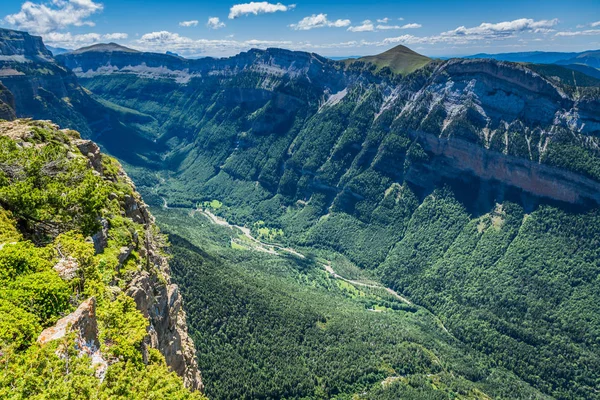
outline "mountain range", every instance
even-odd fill
[[[597,53],[517,53],[435,61],[401,45],[375,56],[335,61],[315,54],[281,49],[251,50],[228,58],[191,60],[172,55],[135,51],[110,42],[52,56],[39,38],[20,32],[0,29],[0,116],[5,119],[24,118],[51,119],[62,127],[76,129],[120,160],[173,242],[174,278],[180,285],[208,396],[214,398],[456,398],[598,398],[600,315],[599,273],[600,171],[600,81],[594,71]],[[225,221],[242,229],[224,227]]]

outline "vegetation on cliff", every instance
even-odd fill
[[[0,397],[7,399],[67,398],[98,399],[203,398],[184,387],[182,379],[169,370],[161,353],[144,344],[149,322],[137,308],[134,300],[124,293],[127,284],[140,269],[153,267],[141,241],[145,237],[144,226],[126,215],[127,199],[138,195],[115,159],[99,155],[91,142],[81,140],[76,131],[62,130],[47,122],[17,120],[0,124]],[[53,336],[59,329],[53,325],[68,317],[87,299],[92,299],[87,321],[71,319],[64,334]],[[93,330],[85,336],[80,332]]]

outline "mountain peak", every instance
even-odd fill
[[[108,43],[100,43],[85,47],[80,48],[71,52],[73,54],[79,54],[87,52],[122,52],[135,53],[139,53],[139,51],[123,46],[113,42]]]
[[[362,57],[357,60],[353,60],[352,62],[359,61],[376,65],[378,70],[388,66],[394,73],[404,75],[412,72],[428,64],[431,60],[431,59],[418,53],[403,45],[398,45],[378,55]]]

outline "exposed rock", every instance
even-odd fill
[[[102,253],[108,244],[108,236],[109,224],[106,219],[102,218],[100,221],[101,229],[96,233],[92,236],[92,240],[96,254]]]
[[[93,297],[84,302],[72,313],[58,320],[55,326],[45,329],[37,339],[38,343],[43,344],[62,338],[68,333],[73,331],[77,331],[79,338],[86,343],[90,343],[94,345],[98,345],[98,334],[96,317],[95,312],[96,301]]]
[[[186,386],[196,390],[203,390],[203,385],[195,357],[195,347],[187,332],[186,316],[181,306],[182,302],[177,285],[161,282],[157,275],[142,271],[131,282],[126,293],[134,299],[138,308],[150,322],[148,330],[148,339],[146,343],[149,347],[157,348],[164,356],[169,367],[183,378]]]
[[[79,269],[79,266],[75,258],[69,256],[65,258],[61,258],[58,263],[54,265],[54,269],[63,280],[70,280],[75,278]]]
[[[133,250],[133,248],[132,247],[124,246],[125,247],[121,247],[118,257],[119,267],[120,268],[131,254]]]
[[[125,208],[126,216],[130,218],[135,222],[145,224],[151,221],[146,205],[141,200],[129,195],[125,197]]]
[[[88,158],[93,169],[102,175],[102,155],[100,149],[98,145],[92,141],[88,140],[78,140],[74,143],[84,156],[85,155]]]
[[[99,349],[98,330],[95,309],[95,298],[92,297],[84,302],[72,313],[58,320],[55,326],[45,329],[38,338],[37,342],[43,345],[55,340],[59,340],[72,331],[77,333],[75,344],[79,356],[89,356],[92,360],[92,364],[96,369],[96,376],[103,381],[108,366],[108,362],[104,358]],[[57,355],[62,356],[64,351],[59,348]]]

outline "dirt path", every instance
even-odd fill
[[[325,268],[327,272],[329,272],[333,277],[344,281],[356,286],[368,287],[369,288],[383,289],[398,299],[406,303],[407,304],[412,305],[414,304],[393,290],[382,285],[378,285],[368,284],[361,282],[345,278],[334,271],[330,263],[327,264],[322,264]]]
[[[277,250],[291,254],[303,259],[307,257],[294,249],[285,247],[275,244],[265,243],[252,236],[250,229],[246,227],[231,224],[224,219],[217,216],[209,211],[198,208],[194,211],[206,216],[212,222],[218,225],[238,229],[255,245],[253,248],[258,251],[265,252],[274,255],[280,255]],[[326,259],[326,263],[320,263],[324,268],[333,278],[341,280],[353,285],[358,286],[385,290],[390,294],[400,300],[409,305],[414,305],[411,301],[402,296],[392,289],[382,285],[370,284],[358,281],[348,279],[336,273],[332,266],[330,261]],[[454,337],[447,329],[439,318],[432,313],[441,329],[451,336]]]
[[[199,209],[195,211],[208,217],[215,224],[222,226],[239,229],[249,240],[255,244],[255,250],[268,253],[274,255],[279,255],[277,250],[291,254],[303,259],[307,258],[303,254],[291,248],[273,244],[265,243],[252,236],[250,229],[246,227],[231,224],[224,219],[217,216],[207,210]],[[358,286],[384,290],[393,296],[409,305],[413,305],[414,304],[393,290],[382,285],[369,284],[353,280],[348,279],[336,273],[333,268],[330,261],[326,261],[326,263],[320,263],[333,278],[342,280],[353,285]]]

